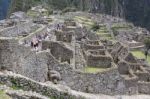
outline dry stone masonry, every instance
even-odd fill
[[[45,18],[53,20],[51,22],[44,20],[36,22],[33,18],[24,17],[26,21],[18,20],[17,24],[15,25],[4,27],[0,30],[0,86],[7,86],[1,89],[13,99],[82,99],[101,99],[101,97],[113,99],[113,96],[111,97],[105,95],[125,95],[146,94],[150,94],[150,69],[148,65],[136,58],[131,52],[131,50],[140,50],[144,48],[144,43],[143,45],[142,40],[146,35],[150,37],[150,33],[144,29],[138,28],[134,26],[130,23],[125,22],[121,19],[105,15],[95,15],[83,12],[72,12],[57,16],[53,15],[45,17]],[[96,22],[100,25],[100,29],[97,31],[93,31],[90,27],[93,23],[91,22]],[[42,7],[36,7],[31,10],[37,10],[36,13],[41,13],[39,12]],[[67,20],[66,17],[70,17]],[[17,90],[20,89],[21,91]]]

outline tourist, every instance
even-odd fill
[[[60,30],[60,26],[61,25],[57,24],[57,30]]]
[[[48,33],[45,33],[44,35],[44,39],[46,39],[48,37]]]
[[[145,51],[145,57],[147,60],[148,52],[148,51]]]

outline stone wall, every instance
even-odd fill
[[[26,40],[26,41],[31,42],[32,38],[38,36],[36,35],[47,33],[47,26],[41,25],[39,29],[38,29],[32,33],[31,33],[27,36],[19,40],[21,41],[18,42],[22,42]]]
[[[69,32],[55,31],[56,39],[57,41],[61,41],[69,43],[71,43],[74,35],[74,32],[71,31]]]
[[[24,23],[21,23],[21,24],[11,27],[5,28],[0,31],[0,36],[5,37],[16,37],[21,33],[28,31],[32,30],[31,29],[32,24],[33,25],[32,21],[28,21]]]
[[[106,50],[89,50],[84,52],[85,54],[85,58],[87,62],[87,66],[97,67],[100,68],[110,68],[111,66],[111,62],[113,62],[113,59],[112,58]]]
[[[144,94],[150,94],[150,82],[138,82],[138,87],[139,93]]]
[[[75,45],[75,65],[76,67],[74,68],[79,69],[83,69],[86,65],[87,67],[86,63],[83,53],[83,51],[82,51],[80,42],[76,42]]]
[[[93,50],[100,49],[104,49],[104,46],[100,45],[96,45],[84,44],[83,47],[85,50]]]
[[[22,46],[23,45],[18,45],[18,40],[12,39],[1,39],[0,42],[0,55],[1,55],[0,59],[1,69],[5,70],[9,70],[15,72],[33,79],[37,81],[43,82],[47,81],[48,75],[47,75],[49,71],[54,70],[58,71],[60,73],[62,80],[67,84],[64,84],[68,86],[75,90],[84,92],[93,93],[100,93],[113,95],[116,94],[125,94],[129,92],[129,91],[126,87],[124,81],[120,75],[117,68],[116,67],[112,68],[111,68],[107,71],[102,72],[93,74],[87,73],[81,72],[83,71],[78,71],[74,70],[72,66],[68,64],[65,63],[61,64],[57,61],[55,57],[50,54],[50,51],[35,52],[30,50],[30,48]]]
[[[48,85],[49,84],[44,84],[37,82],[34,81],[28,78],[24,77],[23,76],[10,73],[0,73],[0,83],[3,84],[4,84],[10,87],[13,87],[25,90],[26,91],[31,91],[36,92],[42,95],[47,96],[53,99],[86,99],[86,94],[84,97],[84,94],[81,94],[76,92],[76,93],[71,90],[67,87],[62,87],[61,85],[61,88],[58,87],[52,84]]]
[[[47,56],[49,52],[45,51],[41,52],[37,52],[39,53],[30,50],[30,47],[25,47],[21,45],[18,44],[18,40],[12,39],[1,39],[0,42],[0,68],[4,70],[8,70],[13,71],[13,72],[18,73],[31,78],[35,80],[43,82],[47,80],[47,75],[48,69],[47,62],[48,58]]]
[[[104,56],[100,55],[102,56],[96,55],[90,55],[86,57],[88,67],[89,66],[101,68],[110,68],[111,66],[111,62],[113,61],[111,57],[107,56],[102,55]]]
[[[70,87],[75,90],[90,93],[98,93],[114,95],[115,94],[125,94],[126,92],[126,90],[123,79],[120,76],[118,72],[117,68],[112,68],[107,71],[101,73],[89,74],[91,73],[86,73],[79,71],[73,70],[71,66],[67,64],[58,64],[55,60],[56,59],[51,59],[51,63],[49,64],[54,64],[56,65],[52,65],[49,67],[51,70],[55,70],[61,73],[62,80],[66,83],[64,84]],[[57,63],[57,65],[55,64]]]
[[[67,47],[67,45],[66,45],[61,42],[56,42],[46,41],[42,41],[42,48],[43,50],[50,49],[51,54],[59,61],[62,62],[68,62],[70,65],[72,62],[74,57],[73,53],[74,55],[73,49],[72,51],[71,47]]]
[[[128,56],[129,52],[129,51],[128,47],[127,47],[121,43],[119,42],[118,42],[115,44],[114,45],[112,48],[111,54],[116,64],[117,63],[119,62],[119,60],[123,60]]]

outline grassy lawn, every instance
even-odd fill
[[[141,51],[137,51],[139,50],[135,51],[132,51],[132,54],[136,57],[140,59],[143,58],[145,59],[145,56],[143,52]],[[149,54],[147,60],[150,65],[150,56]]]
[[[85,67],[83,71],[85,72],[83,73],[95,73],[102,72],[106,70],[105,68],[101,68],[89,67]]]
[[[6,93],[2,91],[0,91],[0,99],[11,99],[8,95],[4,94]]]

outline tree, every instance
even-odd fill
[[[148,52],[150,49],[150,37],[149,37],[144,40],[145,48],[146,48],[145,53],[146,58],[147,60]]]
[[[100,27],[98,23],[94,22],[94,23],[91,28],[93,31],[98,31],[96,30],[100,29]]]

